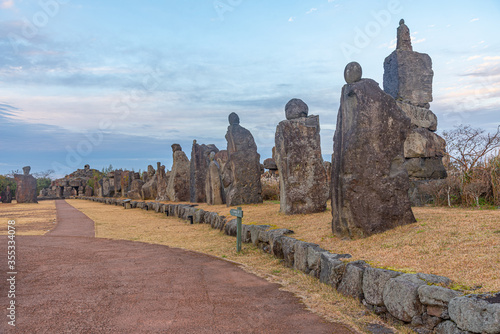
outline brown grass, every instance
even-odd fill
[[[316,214],[287,216],[279,212],[279,205],[268,202],[263,205],[243,205],[244,216],[243,223],[251,224],[256,223],[288,228],[295,232],[294,238],[316,243],[333,253],[350,253],[356,259],[367,260],[372,266],[389,268],[409,272],[422,272],[446,276],[452,279],[456,284],[473,289],[477,292],[491,292],[500,290],[500,210],[484,210],[457,208],[427,207],[413,208],[417,223],[401,227],[363,239],[355,240],[343,240],[333,235],[331,229],[331,212],[329,208],[326,212]],[[198,205],[205,210],[213,211],[229,216],[229,208],[222,206],[210,206]]]
[[[300,297],[307,308],[332,322],[340,322],[351,326],[361,332],[367,332],[366,327],[367,323],[381,323],[380,319],[365,309],[361,304],[351,298],[344,297],[326,285],[320,284],[318,280],[302,273],[283,266],[280,261],[268,254],[262,252],[251,244],[243,244],[243,251],[239,254],[235,252],[236,241],[234,237],[229,237],[217,230],[212,229],[207,225],[190,225],[178,219],[149,211],[136,209],[132,210],[125,210],[120,207],[79,200],[66,200],[72,205],[82,211],[96,223],[96,237],[116,239],[124,239],[166,245],[200,252],[227,259],[242,264],[244,269],[272,282],[281,284],[285,290],[289,291]],[[399,328],[400,332],[408,333],[412,332],[404,328]]]
[[[55,227],[56,215],[55,201],[41,201],[37,204],[28,203],[24,204],[9,203],[9,204],[4,203],[0,204],[0,235],[7,235],[7,222],[10,220],[15,220],[16,235],[42,235]]]

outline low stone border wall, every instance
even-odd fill
[[[315,277],[343,294],[357,299],[369,309],[386,320],[408,325],[418,333],[460,334],[471,333],[480,333],[491,334],[500,333],[500,294],[469,295],[447,288],[452,282],[446,277],[421,273],[411,274],[371,267],[364,261],[348,261],[350,254],[335,254],[323,249],[318,245],[294,239],[289,236],[293,231],[286,229],[270,229],[269,225],[242,225],[242,242],[252,243],[264,251],[282,260],[285,265]],[[197,224],[209,224],[213,229],[218,229],[231,236],[236,236],[236,219],[229,220],[213,212],[205,211],[188,204],[165,204],[156,202],[128,201],[113,198],[79,197],[79,198],[107,204],[122,205],[127,208],[137,208],[149,210],[190,221]]]

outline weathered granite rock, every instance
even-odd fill
[[[395,271],[369,267],[365,269],[363,276],[363,289],[364,297],[367,303],[373,305],[380,306],[384,306],[383,297],[383,292],[386,284],[390,279],[401,275],[401,273]]]
[[[409,29],[405,24],[405,23],[404,19],[401,19],[399,23],[399,27],[397,29],[397,43],[396,48],[400,50],[411,51],[413,51],[411,43],[411,38],[410,34]]]
[[[324,251],[320,256],[321,260],[319,280],[323,283],[330,285],[336,289],[339,285],[345,272],[346,264],[340,260],[338,254],[334,254]]]
[[[265,169],[272,170],[278,170],[278,167],[274,159],[272,158],[268,158],[264,160],[263,164]]]
[[[130,191],[127,193],[127,197],[128,197],[131,199],[141,199],[142,193],[142,188],[144,184],[144,181],[139,178],[133,180],[130,187]]]
[[[396,99],[398,105],[407,116],[411,119],[412,131],[407,137],[405,144],[405,155],[406,161],[405,165],[412,181],[447,178],[447,175],[442,160],[445,144],[442,138],[432,133],[437,130],[437,117],[429,108],[429,104],[432,100],[432,83],[433,75],[431,58],[427,55],[413,51],[408,27],[404,23],[401,19],[397,32],[397,49],[384,60],[384,90]],[[418,198],[431,196],[428,194],[414,195],[420,191],[416,188],[410,188],[410,197],[412,205],[422,205]]]
[[[405,114],[405,115],[409,117],[413,126],[418,127],[425,128],[433,132],[437,130],[437,117],[430,109],[418,107],[411,104],[399,101],[396,101],[397,104]]]
[[[446,144],[445,140],[436,134],[427,130],[423,128],[416,128],[411,131],[408,135],[407,139],[404,144],[404,154],[405,158],[425,158],[444,157]]]
[[[442,161],[442,157],[436,157],[434,158],[412,158],[406,159],[404,165],[407,171],[410,178],[418,179],[433,180],[443,179],[447,177],[447,173]]]
[[[343,294],[357,299],[360,301],[364,298],[363,291],[363,278],[364,270],[370,266],[364,261],[360,260],[348,263],[346,266],[345,272],[339,285],[338,291]]]
[[[460,296],[460,292],[439,286],[431,285],[421,285],[418,289],[419,298],[422,304],[426,305],[435,306],[447,306],[452,299]]]
[[[243,204],[262,203],[261,186],[260,156],[257,152],[257,147],[251,132],[239,125],[239,116],[233,112],[229,116],[229,126],[226,134],[228,157],[228,161],[224,167],[222,174],[226,202],[227,206],[231,206]]]
[[[384,60],[384,90],[393,97],[398,100],[404,101],[419,107],[429,108],[429,104],[432,100],[432,81],[433,77],[432,62],[429,55],[412,51],[411,42],[409,38],[409,31],[403,20],[398,29],[397,38],[397,47],[395,51]]]
[[[403,148],[405,139],[410,127],[410,120],[405,116],[392,98],[381,90],[376,82],[370,79],[363,79],[352,84],[343,86],[334,139],[334,154],[332,164],[332,227],[334,234],[351,237],[364,237],[399,226],[415,222],[408,196],[409,183],[407,171],[404,167]]]
[[[173,158],[173,163],[172,168],[168,182],[167,191],[167,195],[170,201],[189,201],[190,195],[190,189],[189,185],[190,179],[190,164],[189,160],[179,144],[172,144]]]
[[[157,192],[157,194],[156,199],[162,201],[168,200],[167,189],[169,177],[170,176],[166,174],[165,170],[165,166],[158,163],[158,168],[156,172]]]
[[[27,166],[23,168],[23,174],[14,174],[14,178],[16,182],[17,186],[16,191],[16,199],[17,203],[37,203],[37,190],[36,192],[37,185],[36,180],[33,176],[29,174],[31,167]]]
[[[12,192],[10,186],[6,186],[6,187],[0,194],[1,198],[1,202],[4,203],[11,203],[12,201]]]
[[[93,196],[93,188],[91,186],[87,186],[85,187],[84,196],[89,197]]]
[[[303,101],[299,99],[293,98],[287,103],[285,107],[285,111],[286,119],[289,120],[300,118],[309,116],[308,115],[308,106]]]
[[[468,334],[471,332],[460,330],[454,322],[450,321],[445,321],[436,326],[434,333],[437,334]]]
[[[276,162],[279,171],[280,193],[280,211],[286,214],[305,214],[325,211],[329,192],[326,172],[321,154],[319,116],[310,116],[281,121],[276,128],[275,140],[276,154]]]
[[[477,296],[468,296],[453,298],[449,303],[449,315],[452,321],[456,323],[459,329],[476,333],[492,334],[496,333],[500,333],[500,303],[491,303]]]
[[[361,80],[362,74],[362,69],[360,64],[356,62],[351,62],[345,67],[344,74],[344,78],[347,83],[350,84],[358,81]]]
[[[196,140],[193,140],[192,151],[191,149],[190,172],[190,201],[194,203],[202,203],[207,201],[206,196],[206,180],[208,167],[210,163],[209,155],[212,151],[216,153],[219,151],[216,146],[212,144],[208,145],[202,144],[203,145],[198,144]]]
[[[143,200],[155,199],[157,195],[157,179],[155,176],[156,172],[153,166],[149,165],[148,167],[147,180],[143,186],[142,187],[142,192],[141,196]],[[158,163],[158,168],[160,165],[160,163]]]
[[[220,167],[217,161],[215,161],[215,155],[216,153],[212,151],[210,154],[210,163],[208,167],[205,183],[206,202],[211,205],[220,205],[224,203],[223,190],[222,180]]]
[[[430,283],[437,284],[449,284],[450,282],[449,278],[434,275],[418,273],[420,274],[404,274],[395,278],[389,279],[384,288],[383,299],[385,305],[392,316],[402,321],[411,322],[414,317],[423,315],[424,308],[419,299],[418,290],[420,286]]]
[[[223,170],[228,160],[228,151],[226,150],[221,150],[215,154],[215,161],[219,164],[221,171]]]

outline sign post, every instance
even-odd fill
[[[242,222],[243,212],[241,207],[236,208],[238,209],[231,209],[230,212],[231,215],[237,217],[237,250],[238,254],[241,250],[242,238]]]

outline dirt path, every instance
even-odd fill
[[[67,203],[58,203],[58,227],[51,233],[44,236],[17,236],[16,314],[16,329],[12,330],[6,320],[7,288],[6,279],[0,279],[0,303],[2,310],[0,314],[0,333],[35,333],[353,333],[343,325],[327,323],[317,316],[307,311],[292,294],[279,290],[279,286],[245,272],[235,265],[209,256],[164,246],[127,241],[72,236],[89,233],[87,217],[71,210]],[[0,262],[0,269],[4,276],[8,272],[6,260]],[[7,237],[0,237],[1,249],[6,249]],[[69,236],[60,236],[65,230]]]

